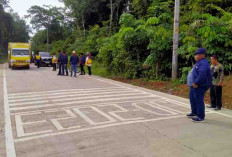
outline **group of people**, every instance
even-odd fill
[[[196,52],[194,53],[194,57],[196,61],[196,63],[188,75],[187,83],[190,88],[189,98],[190,98],[191,109],[191,113],[187,114],[187,115],[190,119],[191,117],[194,122],[200,122],[204,121],[205,117],[205,111],[204,96],[208,89],[210,89],[210,95],[211,105],[206,107],[210,108],[214,108],[214,110],[221,110],[222,106],[222,86],[224,74],[224,70],[223,65],[219,63],[217,55],[211,56],[211,67],[206,58],[206,50],[203,48],[198,48]]]
[[[64,52],[58,51],[58,59],[57,59],[55,54],[53,54],[52,62],[53,66],[53,71],[56,71],[57,67],[56,65],[58,64],[58,66],[59,70],[57,75],[65,76],[69,76],[68,67],[68,63],[70,63],[71,72],[71,76],[70,74],[71,78],[72,76],[77,77],[77,70],[78,64],[80,67],[80,75],[85,75],[85,73],[84,66],[86,65],[88,69],[88,74],[90,75],[92,74],[91,70],[92,62],[92,57],[90,52],[87,53],[87,57],[85,57],[83,53],[80,53],[80,57],[79,58],[75,51],[73,51],[71,56],[69,60],[68,57],[68,55]]]

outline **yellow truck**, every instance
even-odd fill
[[[30,69],[31,57],[31,44],[29,43],[10,42],[8,45],[8,60],[9,68],[14,69],[17,67],[27,67],[25,68]]]

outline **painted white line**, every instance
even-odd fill
[[[124,118],[118,115],[117,113],[122,113],[131,112],[126,109],[116,104],[112,104],[112,106],[113,106],[120,109],[120,110],[109,112],[109,114],[117,118],[122,121],[126,121],[139,120],[146,119],[144,117],[130,118]],[[137,110],[137,111],[141,111],[139,110],[141,109]]]
[[[60,96],[54,96],[50,97],[44,96],[46,97],[41,97],[39,96],[35,98],[20,99],[14,100],[9,100],[9,103],[11,103],[10,106],[15,106],[13,105],[12,104],[12,103],[19,102],[28,101],[41,100],[46,101],[46,99],[51,99],[66,98],[70,97],[70,98],[74,97],[87,96],[92,95],[90,96],[94,95],[111,94],[116,93],[114,94],[121,93],[137,93],[139,92],[131,91],[133,92],[129,91],[115,91],[99,92],[99,91],[96,93],[89,93],[83,94],[85,93],[73,94],[70,95],[66,93],[62,93],[64,94]]]
[[[158,103],[152,101],[148,102],[157,106],[168,110],[173,111],[177,113],[184,114],[186,112],[181,112],[181,111],[170,108],[163,105],[159,105]]]
[[[91,78],[105,83],[106,83],[114,85],[120,87],[132,90],[141,92],[145,94],[150,94],[150,93],[142,91],[143,90],[137,90],[139,89],[132,88],[122,85],[115,83],[114,83],[100,79],[92,77]],[[158,94],[157,97],[159,97]]]
[[[63,130],[71,129],[75,128],[79,128],[82,126],[75,126],[64,128],[59,122],[59,120],[64,120],[77,118],[77,116],[69,109],[62,109],[67,113],[66,117],[59,118],[55,119],[50,119],[50,120],[56,128],[56,129],[60,131]],[[47,111],[44,113],[52,113],[51,111]]]
[[[87,116],[77,108],[72,109],[81,117],[91,125],[95,125],[97,124],[93,121]]]
[[[148,109],[142,108],[144,107],[139,106],[135,103],[131,104],[135,107],[136,107],[144,111],[157,115],[167,116],[167,115],[171,116],[172,115],[176,115],[176,113],[169,111],[166,110],[158,107],[156,106],[151,105],[148,103],[143,103],[151,107],[156,108],[160,110],[162,110],[169,113],[170,114],[163,114],[153,111],[152,111]]]
[[[118,87],[110,87],[108,88],[89,88],[77,89],[73,89],[59,90],[49,91],[33,92],[29,92],[21,93],[11,94],[7,95],[10,97],[17,96],[22,96],[26,95],[24,96],[33,95],[41,94],[50,93],[57,93],[62,92],[77,91],[84,91],[101,90],[116,89],[121,89]]]
[[[97,123],[95,122],[97,125],[102,124],[112,123],[118,121],[108,115],[104,113],[104,112],[93,106],[90,106],[90,108],[91,108],[98,113],[103,116],[110,121],[99,122]]]
[[[149,95],[147,96],[139,96],[133,97],[117,98],[113,98],[97,99],[88,100],[80,101],[67,102],[63,103],[50,104],[42,105],[37,105],[33,106],[21,107],[10,108],[10,111],[27,110],[25,109],[35,109],[49,107],[60,106],[69,105],[73,105],[83,103],[98,102],[112,101],[119,100],[137,99],[146,98],[153,98],[154,96]]]
[[[12,106],[17,106],[30,105],[34,105],[38,104],[49,103],[49,101],[48,100],[45,100],[41,101],[28,102],[14,103],[9,103],[10,108]]]
[[[131,124],[138,123],[150,122],[154,121],[167,120],[171,119],[180,118],[187,117],[184,115],[178,115],[180,116],[165,117],[153,119],[141,120],[134,121],[130,121],[118,123],[109,124],[105,125],[95,126],[90,128],[86,128],[71,130],[64,131],[55,133],[51,133],[47,134],[34,136],[32,137],[28,137],[17,139],[14,140],[15,143],[27,141],[37,139],[48,137],[60,135],[63,135],[73,133],[84,131],[86,131],[100,129],[109,127],[118,126]]]
[[[37,132],[29,133],[25,133],[24,130],[23,126],[26,125],[34,125],[40,123],[47,123],[47,121],[46,120],[40,121],[31,122],[23,123],[22,120],[21,115],[15,115],[16,128],[17,136],[17,137],[21,137],[34,135],[47,133],[51,133],[52,131],[53,130],[49,130]],[[30,114],[33,115],[35,114]]]
[[[58,97],[56,96],[62,95],[60,96],[67,94],[65,95],[70,94],[74,94],[81,93],[79,94],[86,93],[90,93],[88,94],[95,93],[103,92],[112,91],[116,91],[114,92],[118,91],[118,92],[127,90],[129,93],[128,89],[118,88],[108,88],[106,89],[93,90],[85,91],[69,91],[65,92],[53,93],[46,93],[34,95],[30,95],[18,96],[12,96],[10,97],[9,95],[9,100],[14,100],[26,98],[36,98],[41,97],[39,98],[44,97],[53,96]]]
[[[3,84],[4,100],[4,104],[5,120],[5,135],[6,149],[6,153],[7,157],[16,157],[16,155],[14,143],[13,137],[12,130],[11,120],[9,107],[8,100],[7,86],[6,75],[5,69],[5,65],[4,63],[3,80]]]
[[[227,117],[232,118],[232,116],[222,113],[213,111],[209,111],[212,113],[213,113]]]
[[[27,115],[29,113],[35,113],[35,114],[39,112],[43,112],[42,111],[46,113],[53,112],[58,111],[56,112],[63,111],[63,109],[69,109],[77,107],[78,108],[85,108],[90,105],[81,105],[80,106],[76,106],[62,107],[57,108],[53,109],[45,109],[33,111],[21,112],[11,113],[11,115],[19,115],[17,114],[23,115]],[[100,102],[102,103],[97,103],[91,104],[91,106],[97,106],[101,107],[106,106],[110,106],[113,104],[104,103]],[[124,102],[118,101],[114,101],[114,103],[120,103],[118,104],[125,103],[132,103],[135,101],[122,101]],[[136,100],[136,102],[147,102],[147,100]]]
[[[69,98],[59,99],[55,99],[55,98],[51,100],[39,101],[32,102],[18,103],[11,103],[10,106],[15,106],[13,107],[18,106],[28,105],[32,105],[34,106],[36,104],[47,103],[51,102],[49,103],[53,103],[65,101],[79,100],[81,102],[85,102],[85,100],[81,100],[79,99],[82,99],[79,97],[75,97],[73,98]],[[103,98],[114,97],[115,95],[115,94],[113,95],[108,95],[88,96],[88,100],[94,98]],[[137,95],[141,95],[144,93],[134,93],[130,94],[124,93],[126,94],[118,94],[115,96],[130,96]]]

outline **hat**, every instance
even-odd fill
[[[194,55],[201,54],[206,54],[206,50],[203,48],[198,48],[196,52],[195,51]]]

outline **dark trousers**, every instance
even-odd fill
[[[203,119],[205,118],[205,109],[204,98],[205,94],[208,89],[209,88],[200,87],[196,88],[190,87],[190,91],[189,96],[190,100],[191,108],[192,113],[196,115],[200,118]]]
[[[217,86],[213,85],[210,89],[210,96],[211,102],[211,106],[215,108],[216,107],[221,109],[222,105],[222,86]]]
[[[62,64],[60,62],[59,64],[59,70],[58,75],[61,75]]]
[[[86,66],[88,67],[88,71],[89,75],[93,74],[91,72],[91,66]]]
[[[37,68],[41,67],[40,66],[40,60],[36,60],[37,64]]]
[[[53,63],[53,71],[56,71],[56,63]]]
[[[82,64],[80,64],[81,72],[82,75],[85,75],[84,65]]]
[[[62,75],[65,75],[65,72],[67,77],[68,75],[68,73],[67,64],[62,64],[61,67],[62,71]]]

